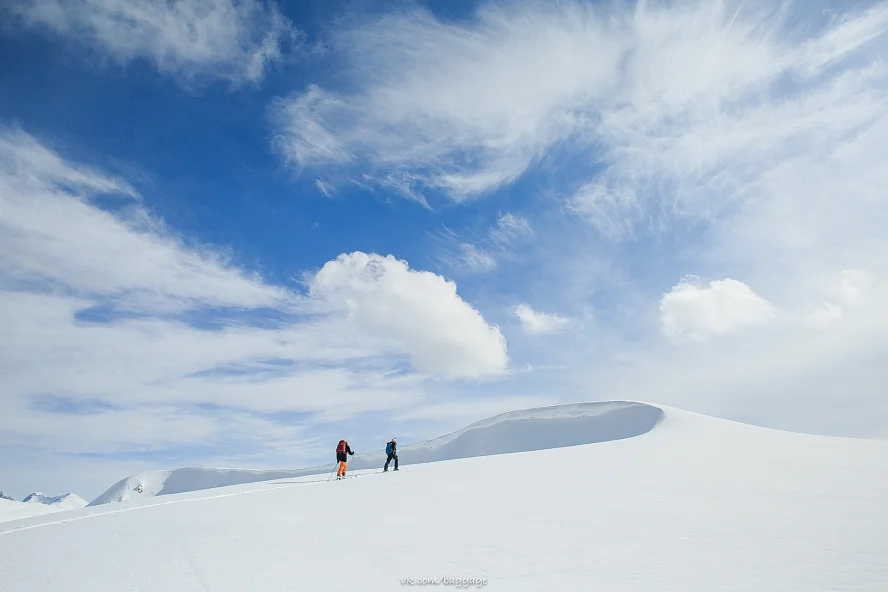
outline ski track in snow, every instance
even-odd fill
[[[151,501],[143,504],[121,507],[114,505],[92,506],[98,510],[86,514],[61,518],[47,522],[43,522],[10,527],[10,523],[21,522],[35,518],[35,516],[30,516],[0,523],[0,536],[8,535],[16,532],[46,527],[50,526],[139,510],[146,510],[162,506],[172,505],[216,499],[257,494],[284,488],[337,481],[333,478],[286,482],[279,480],[277,485],[267,485],[276,481],[243,484],[253,486],[248,490],[225,493],[214,493],[199,497],[191,497],[186,494],[163,501]],[[381,470],[354,474],[347,477],[346,481],[361,477],[378,474],[383,474]],[[74,511],[51,511],[54,517]],[[42,517],[47,514],[40,514],[36,516]]]

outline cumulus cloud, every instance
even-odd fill
[[[534,334],[550,334],[559,332],[563,330],[569,322],[568,318],[554,314],[538,312],[526,304],[521,304],[515,308],[514,313],[518,318],[522,326],[527,333]]]
[[[298,40],[298,34],[289,20],[282,16],[273,2],[254,0],[32,0],[13,4],[10,9],[24,24],[36,28],[45,28],[74,42],[86,44],[122,65],[136,59],[147,59],[162,73],[190,79],[203,74],[239,82],[260,80],[270,63],[281,59],[288,46]]]
[[[694,277],[686,277],[663,296],[660,305],[660,315],[663,332],[670,338],[705,338],[712,335],[723,334],[766,324],[776,316],[776,310],[773,305],[753,292],[751,288],[742,282],[731,279],[715,280],[705,284]]]
[[[505,339],[497,327],[489,325],[480,314],[458,295],[456,284],[434,273],[410,269],[406,262],[393,257],[355,252],[343,255],[324,265],[313,278],[310,290],[311,295],[345,312],[356,327],[378,338],[392,340],[404,348],[415,368],[421,372],[460,377],[481,377],[501,374],[507,370],[508,360]]]

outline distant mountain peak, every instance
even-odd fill
[[[47,505],[54,506],[65,509],[75,509],[87,506],[87,502],[73,493],[67,493],[57,496],[47,496],[41,492],[33,492],[24,498],[22,502],[29,503],[39,503]]]

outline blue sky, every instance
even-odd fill
[[[887,436],[885,299],[888,106],[884,51],[888,46],[888,3],[830,3],[493,2],[303,3],[215,0],[85,0],[75,3],[45,0],[7,5],[0,40],[0,297],[2,301],[2,487],[20,497],[35,489],[94,497],[117,480],[138,471],[187,465],[297,467],[329,461],[330,446],[345,436],[359,452],[380,448],[395,433],[402,443],[429,438],[500,412],[531,406],[611,398],[649,401],[777,428],[860,437]]]

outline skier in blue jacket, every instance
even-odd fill
[[[394,470],[398,472],[398,458],[396,448],[397,446],[395,437],[393,437],[391,441],[387,443],[386,447],[387,459],[385,463],[383,472],[387,472],[389,464],[394,459]]]

